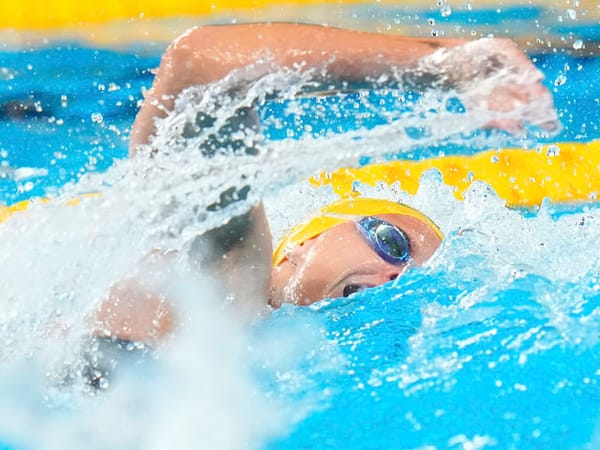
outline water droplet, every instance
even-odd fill
[[[447,17],[451,15],[452,14],[452,10],[449,4],[445,4],[441,7],[440,12],[442,16],[443,17]]]
[[[546,155],[549,157],[554,157],[559,155],[560,153],[560,149],[558,146],[554,145],[549,145],[546,150]]]
[[[564,85],[567,81],[567,77],[562,73],[559,73],[554,82],[554,86],[560,86]]]
[[[491,158],[491,162],[494,163],[498,163],[500,160],[498,156],[497,155],[493,155]]]
[[[583,41],[581,39],[577,39],[573,44],[573,48],[577,50],[582,49],[583,47]]]
[[[109,383],[107,379],[103,377],[99,380],[98,386],[101,390],[105,390],[108,389],[109,385]]]
[[[103,117],[101,113],[92,113],[91,118],[93,123],[102,123],[103,121]]]
[[[577,12],[573,9],[567,9],[567,16],[572,20],[576,20],[577,16]]]
[[[435,20],[432,18],[428,18],[427,21],[428,24],[431,25],[435,25]]]

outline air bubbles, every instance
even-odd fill
[[[17,190],[19,193],[23,193],[30,192],[34,187],[34,183],[30,181],[29,181],[21,185],[20,184],[17,188]]]
[[[576,20],[577,18],[577,14],[576,10],[568,8],[566,12],[568,17],[572,20]]]
[[[582,49],[584,45],[582,40],[580,39],[578,39],[574,41],[573,45],[572,45],[574,49],[578,50]]]
[[[451,15],[452,14],[452,10],[449,4],[445,3],[440,9],[440,12],[442,16],[443,17],[447,17]]]

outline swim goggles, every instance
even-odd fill
[[[396,226],[384,220],[370,216],[366,216],[355,222],[356,229],[370,247],[386,262],[396,265],[400,265],[406,263],[410,258],[410,243],[406,233]]]
[[[279,265],[286,257],[287,249],[300,245],[339,224],[350,221],[359,222],[362,218],[377,216],[384,214],[391,214],[412,217],[426,224],[441,240],[443,235],[439,227],[428,217],[423,213],[407,205],[383,199],[358,197],[339,200],[320,209],[316,215],[295,227],[286,234],[276,247],[273,256],[273,266]]]

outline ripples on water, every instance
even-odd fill
[[[191,274],[183,257],[153,282],[165,283],[184,319],[181,331],[153,353],[138,347],[130,361],[123,361],[118,376],[94,392],[77,377],[88,342],[88,318],[114,282],[124,278],[153,248],[187,249],[193,237],[249,207],[243,202],[219,213],[204,213],[225,187],[252,185],[250,202],[265,196],[275,235],[334,196],[330,191],[314,190],[301,180],[322,170],[355,163],[366,156],[378,161],[390,153],[406,153],[419,146],[468,142],[490,146],[506,143],[505,137],[475,133],[491,116],[450,106],[461,98],[454,93],[433,92],[413,98],[392,90],[381,96],[390,102],[378,125],[319,136],[309,133],[295,139],[265,140],[248,130],[240,139],[261,140],[259,155],[205,159],[197,151],[207,132],[182,140],[173,130],[182,131],[198,111],[215,115],[217,128],[240,106],[268,104],[301,121],[306,114],[319,115],[319,105],[302,103],[294,95],[311,81],[295,73],[275,72],[232,98],[223,96],[232,80],[206,88],[189,90],[175,112],[160,124],[156,147],[170,149],[153,156],[121,161],[103,174],[88,174],[49,204],[41,204],[1,225],[0,257],[6,262],[0,270],[1,307],[0,438],[16,449],[119,448],[310,448],[318,441],[325,448],[537,447],[595,447],[600,411],[598,336],[600,313],[598,307],[598,209],[594,204],[557,216],[548,205],[532,218],[506,208],[488,187],[475,183],[464,202],[457,201],[435,173],[428,174],[415,198],[392,188],[360,188],[366,193],[408,202],[429,213],[441,226],[448,238],[433,260],[391,284],[363,292],[353,298],[325,301],[308,309],[287,306],[248,327],[230,316],[217,287],[208,278]],[[348,103],[363,112],[375,108],[368,93],[348,94]],[[86,199],[77,207],[62,205],[64,199],[98,190],[104,195]]]

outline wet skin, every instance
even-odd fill
[[[385,214],[376,216],[395,225],[404,231],[409,238],[411,250],[411,259],[406,263],[399,265],[390,264],[382,259],[359,234],[353,222],[341,223],[318,236],[286,252],[286,259],[272,270],[269,297],[270,304],[276,308],[287,301],[299,305],[308,305],[326,298],[346,296],[358,290],[383,284],[400,276],[412,265],[421,265],[432,256],[441,243],[439,236],[425,223],[414,217],[392,214]]]

